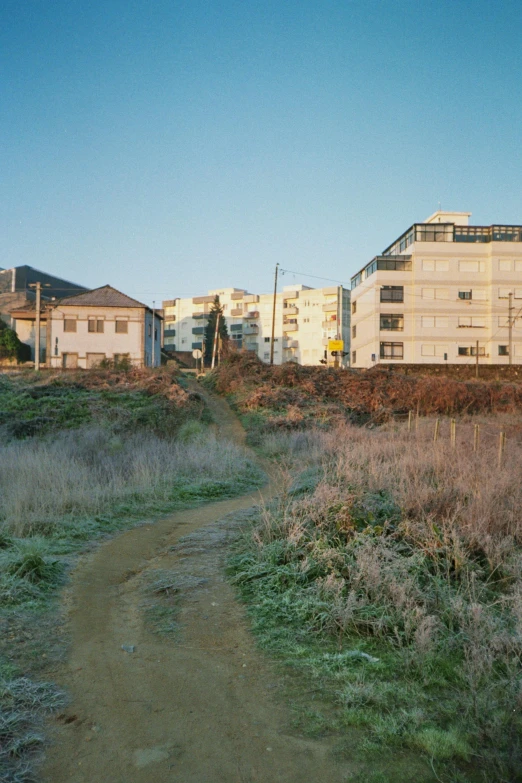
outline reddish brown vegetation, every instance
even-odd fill
[[[241,410],[291,414],[296,421],[319,417],[331,419],[349,414],[353,420],[369,419],[380,422],[412,410],[421,414],[512,413],[522,410],[522,384],[510,382],[463,381],[444,377],[410,376],[397,374],[383,367],[378,367],[369,371],[351,370],[338,371],[321,367],[305,367],[292,363],[271,367],[248,355],[234,353],[214,372],[215,389],[220,392],[233,394]]]

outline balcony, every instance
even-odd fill
[[[207,311],[196,311],[192,313],[192,318],[197,320],[207,318],[209,317],[209,312]]]
[[[259,295],[253,294],[252,294],[245,295],[244,300],[247,303],[258,303],[259,301]]]
[[[297,322],[287,322],[283,323],[283,332],[289,332],[296,331],[298,330],[298,326]]]
[[[259,333],[259,326],[256,324],[250,324],[245,326],[243,333],[245,336],[252,335],[258,335]]]
[[[299,311],[298,307],[293,305],[291,305],[284,308],[284,315],[287,316],[298,315]]]
[[[258,350],[258,343],[255,341],[243,341],[243,345],[245,349],[245,350],[257,352]]]
[[[337,320],[330,319],[322,322],[322,328],[329,329],[337,329],[338,324]]]
[[[242,291],[240,292],[235,292],[231,294],[231,300],[235,301],[236,300],[242,300],[244,297],[244,292]]]
[[[330,302],[324,303],[322,307],[323,312],[328,312],[337,311],[337,308],[338,304],[337,300],[333,300]]]
[[[192,345],[192,350],[198,349],[202,349],[202,342],[193,342]]]
[[[283,348],[286,349],[295,349],[299,347],[299,344],[298,340],[285,340],[283,344]]]
[[[230,331],[233,332],[238,332],[242,331],[243,327],[243,325],[241,324],[232,324],[230,327]]]
[[[204,304],[213,303],[216,296],[212,295],[207,296],[195,297],[192,299],[192,303],[195,304]]]
[[[297,291],[290,291],[292,292],[286,291],[288,292],[283,292],[283,301],[289,300],[292,299],[298,299],[299,297],[299,292]]]
[[[205,331],[205,327],[203,326],[199,326],[197,327],[193,327],[192,330],[192,334],[195,335],[203,335]]]
[[[241,317],[243,314],[243,309],[241,308],[232,308],[230,312],[230,315],[233,317]]]
[[[165,338],[170,337],[175,337],[176,335],[176,330],[174,329],[165,329],[164,332],[164,336]]]
[[[255,319],[259,318],[259,311],[252,311],[244,313],[244,318],[247,319]]]

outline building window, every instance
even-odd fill
[[[270,353],[268,352],[264,352],[263,357],[264,355],[264,360],[266,360],[270,359]]]
[[[472,291],[470,290],[468,291],[459,291],[458,294],[458,298],[462,300],[471,300],[472,298]]]
[[[403,331],[404,323],[404,319],[403,314],[381,314],[380,319],[380,330]]]
[[[64,332],[76,332],[77,330],[77,323],[76,319],[73,319],[65,318],[63,322],[64,328]]]
[[[264,337],[264,341],[265,343],[269,343],[270,341],[270,337]]]
[[[404,302],[404,286],[382,286],[380,293],[380,302]]]
[[[104,333],[104,319],[90,318],[88,320],[88,332],[93,333]]]
[[[154,330],[154,340],[157,341],[158,339],[158,331],[156,327]]]
[[[148,324],[148,336],[149,338],[152,337],[152,324]]]
[[[403,342],[380,342],[380,359],[403,359]]]
[[[357,310],[357,302],[353,300],[351,310],[352,314],[356,314]]]
[[[357,334],[357,329],[356,325],[353,325],[352,328],[352,338],[355,339]]]
[[[476,356],[477,354],[476,346],[458,346],[458,356]],[[485,347],[480,347],[479,345],[478,352],[478,356],[485,356]]]
[[[498,355],[501,356],[509,356],[509,346],[507,345],[499,345],[498,348]]]
[[[356,350],[352,351],[352,364],[354,365],[356,362]]]
[[[115,332],[121,334],[127,334],[128,332],[128,322],[125,320],[117,319],[115,323]]]

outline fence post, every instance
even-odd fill
[[[478,451],[480,435],[480,427],[479,423],[474,425],[473,447],[473,451],[476,452]]]
[[[411,410],[408,413],[408,432],[410,432],[412,427],[412,420],[413,414]]]
[[[456,447],[456,421],[455,419],[451,419],[450,424],[450,435],[452,449]]]
[[[439,434],[439,419],[437,418],[435,422],[434,434],[433,439],[434,442],[437,442]]]
[[[502,465],[503,457],[506,441],[506,434],[502,431],[499,436],[499,446],[498,459],[499,469]]]

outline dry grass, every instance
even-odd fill
[[[370,430],[344,425],[332,431],[271,435],[264,449],[284,463],[287,474],[305,466],[304,476],[288,484],[277,505],[267,508],[233,565],[234,579],[251,605],[258,632],[270,648],[323,683],[337,699],[340,724],[365,726],[368,731],[367,747],[405,746],[422,750],[437,765],[445,780],[451,766],[458,780],[474,780],[475,761],[486,769],[486,780],[513,782],[522,779],[522,516],[522,444],[511,436],[501,467],[498,463],[497,421],[484,422],[480,451],[473,453],[473,422],[459,422],[457,448],[451,448],[446,422],[437,443],[433,443],[433,421],[422,420],[416,432],[396,425]],[[354,647],[380,660],[353,668]],[[332,674],[326,652],[337,657],[338,668]]]
[[[182,427],[179,439],[164,439],[151,434],[115,435],[110,429],[99,427],[86,427],[42,440],[33,439],[0,447],[0,521],[6,531],[18,537],[40,533],[46,534],[67,526],[74,527],[79,517],[106,513],[117,504],[127,503],[139,507],[150,497],[156,504],[167,503],[188,493],[190,488],[199,484],[203,494],[219,484],[237,484],[238,490],[253,477],[259,478],[257,471],[244,452],[232,443],[220,441],[207,429],[197,430],[187,438]]]

